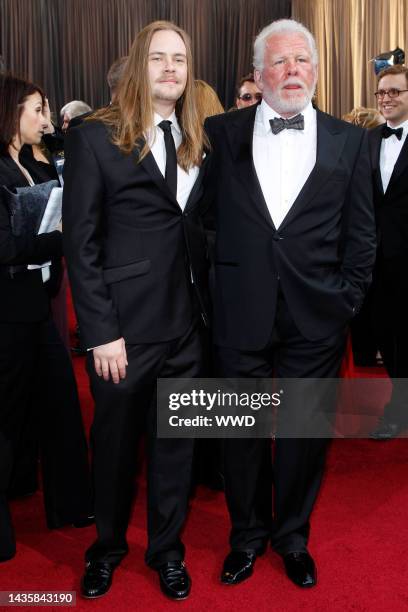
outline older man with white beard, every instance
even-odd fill
[[[375,231],[367,141],[364,131],[313,108],[311,101],[315,91],[318,59],[314,38],[302,24],[292,20],[280,20],[266,27],[257,37],[254,47],[255,80],[263,95],[262,103],[247,109],[208,119],[206,129],[212,145],[213,157],[209,181],[215,192],[213,199],[217,233],[215,264],[214,336],[219,374],[229,378],[253,377],[307,379],[336,378],[344,351],[348,322],[358,310],[370,281],[375,254]],[[270,440],[245,438],[225,440],[225,490],[232,526],[230,538],[231,551],[225,560],[221,578],[224,584],[236,584],[251,576],[256,557],[264,552],[269,542],[283,560],[287,576],[299,587],[311,587],[316,584],[316,567],[308,550],[309,520],[322,478],[327,443],[317,431],[307,434],[286,422],[286,434],[276,438],[273,466]],[[322,408],[315,393],[303,398],[291,392],[291,402],[283,408],[302,420]]]

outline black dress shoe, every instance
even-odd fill
[[[252,575],[255,562],[257,555],[255,551],[242,551],[232,550],[225,559],[223,569],[221,575],[221,583],[228,585],[233,585],[238,584]]]
[[[86,564],[85,573],[81,582],[81,595],[85,598],[91,599],[103,596],[109,589],[112,583],[112,578],[115,567],[109,563],[97,561],[91,561]]]
[[[158,568],[158,572],[160,581],[160,588],[164,595],[174,600],[182,600],[187,598],[191,589],[191,579],[187,571],[184,561],[169,561]]]
[[[392,439],[396,437],[404,428],[401,424],[395,422],[391,422],[384,418],[385,417],[380,417],[378,423],[377,428],[369,434],[371,439],[383,441]]]
[[[293,582],[298,586],[305,588],[313,587],[317,583],[316,570],[314,562],[308,552],[292,552],[283,556],[283,559],[287,576]]]

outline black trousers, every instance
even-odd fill
[[[134,490],[138,442],[143,429],[147,429],[148,543],[145,561],[152,567],[156,567],[169,560],[181,560],[184,556],[184,547],[179,536],[186,517],[191,480],[194,445],[194,439],[161,439],[156,436],[156,378],[195,377],[202,375],[203,349],[201,334],[196,319],[182,338],[158,344],[126,345],[128,363],[126,378],[118,384],[99,378],[95,372],[92,353],[88,358],[88,371],[95,403],[95,415],[91,433],[97,540],[86,552],[86,560],[98,560],[117,565],[128,551],[126,536]]]
[[[269,439],[228,439],[224,441],[224,465],[226,498],[232,525],[230,539],[231,549],[262,551],[270,539],[274,549],[281,554],[306,550],[309,532],[309,520],[322,478],[328,441],[324,438],[303,438],[277,437],[272,458],[272,445]],[[232,378],[269,378],[275,376],[279,378],[333,378],[337,376],[345,348],[346,330],[320,341],[309,341],[302,337],[296,327],[282,294],[279,294],[276,319],[270,343],[263,351],[247,352],[218,346],[216,351],[219,375]],[[294,413],[302,411],[308,396],[293,398],[296,405],[291,407]]]
[[[408,425],[408,296],[408,277],[407,272],[408,256],[388,259],[379,258],[377,262],[373,286],[374,302],[374,327],[376,331],[380,350],[387,372],[392,381],[392,392],[390,400],[385,408],[384,417],[389,421]]]
[[[38,323],[0,323],[0,553],[0,557],[11,557],[15,551],[14,535],[7,507],[6,497],[13,474],[20,490],[28,491],[32,485],[32,471],[37,462],[37,447],[41,457],[45,513],[48,527],[58,527],[85,517],[91,512],[91,494],[86,443],[76,385],[70,357],[60,338],[53,322],[49,320]],[[15,465],[19,463],[19,452],[25,452],[21,439],[30,440],[31,456],[22,462],[30,467],[16,474]],[[27,422],[33,426],[27,439]]]

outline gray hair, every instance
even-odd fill
[[[61,108],[60,113],[61,118],[66,114],[67,114],[70,120],[85,113],[93,111],[89,105],[82,101],[75,100],[66,104]]]
[[[109,88],[113,93],[117,88],[119,83],[124,73],[124,72],[128,58],[128,56],[122,56],[113,62],[108,71],[107,76],[107,80]]]
[[[264,56],[267,39],[274,34],[288,33],[293,34],[300,34],[304,36],[307,42],[311,52],[312,62],[316,67],[318,63],[318,54],[315,39],[309,30],[301,23],[292,19],[281,19],[273,22],[267,26],[259,33],[254,42],[254,49],[253,64],[254,68],[260,71],[264,68]]]

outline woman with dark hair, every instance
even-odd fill
[[[61,230],[39,235],[17,235],[13,232],[4,187],[11,191],[49,181],[53,174],[53,168],[35,160],[29,147],[40,143],[47,121],[44,116],[45,96],[38,86],[10,75],[0,75],[0,337],[0,560],[7,560],[15,555],[15,541],[6,498],[22,434],[29,418],[37,428],[42,462],[44,496],[47,524],[51,528],[82,520],[89,514],[89,496],[87,452],[74,376],[69,356],[50,317],[50,296],[58,284],[58,261],[62,255]],[[28,265],[50,262],[51,277],[43,268],[28,269]]]

